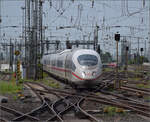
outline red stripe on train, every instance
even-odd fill
[[[98,79],[101,75],[100,74],[97,78],[93,79],[84,79],[80,77],[70,70],[67,70],[65,69],[52,66],[51,68],[59,71],[66,72],[71,72],[72,74],[72,75],[81,80],[94,80]]]

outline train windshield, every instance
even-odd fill
[[[86,54],[82,54],[84,55],[80,55],[77,59],[80,65],[85,66],[92,66],[97,65],[98,61],[97,57],[94,55]]]

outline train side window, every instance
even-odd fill
[[[55,63],[53,59],[52,62],[52,66],[55,66]]]
[[[45,60],[46,66],[47,64],[47,60]]]
[[[63,67],[63,61],[62,60],[58,60],[57,63],[58,68],[59,67]]]
[[[66,68],[71,69],[72,68],[72,64],[70,60],[66,60]]]
[[[57,61],[56,63],[54,59],[54,66],[56,66],[56,65]]]
[[[44,64],[46,64],[46,60],[44,60]]]
[[[66,62],[65,66],[66,64],[65,68],[69,68],[69,60],[66,60],[65,64]]]

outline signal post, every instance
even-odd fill
[[[128,76],[128,54],[129,48],[130,47],[126,46],[126,62],[125,71],[126,79]]]
[[[18,84],[18,82],[21,78],[20,65],[21,64],[18,58],[19,54],[20,56],[20,51],[18,50],[15,51],[16,59],[15,57],[16,61],[16,65],[15,69],[16,77],[16,84]]]
[[[116,48],[116,59],[117,57],[116,64],[116,79],[114,83],[114,88],[116,89],[120,89],[121,85],[121,84],[118,77],[118,43],[120,40],[120,34],[118,32],[115,34]]]

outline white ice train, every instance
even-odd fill
[[[98,53],[93,50],[89,49],[67,49],[59,53],[47,55],[43,56],[42,61],[44,70],[66,81],[70,84],[74,86],[78,86],[89,87],[97,84],[102,73],[102,66],[101,59]]]

